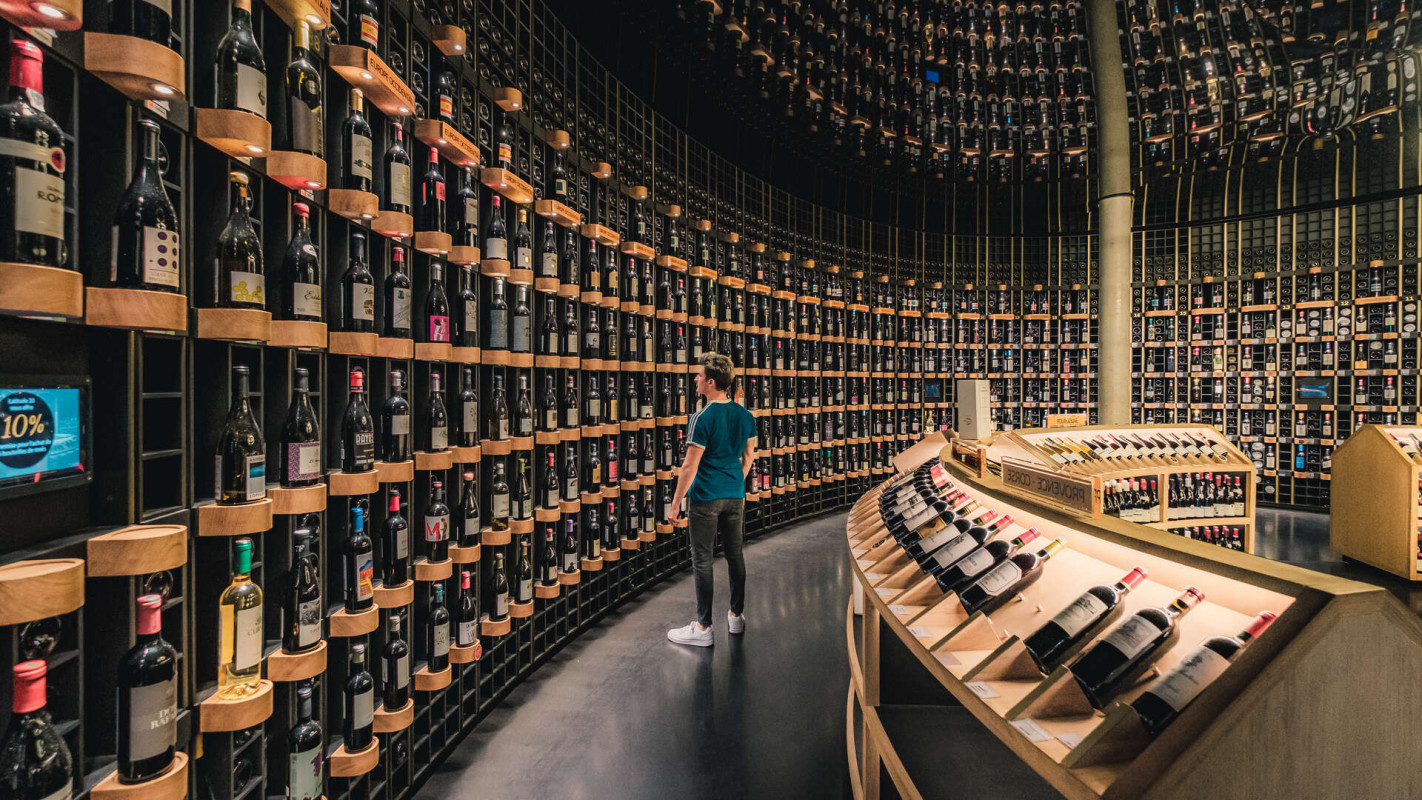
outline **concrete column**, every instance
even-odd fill
[[[1099,237],[1099,339],[1097,384],[1100,422],[1104,424],[1126,424],[1131,422],[1132,225],[1133,207],[1128,110],[1115,0],[1087,0],[1089,41],[1095,97],[1098,135],[1096,161],[1098,176],[1097,222]]]

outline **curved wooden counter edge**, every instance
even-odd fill
[[[325,484],[319,483],[309,486],[288,488],[277,486],[268,488],[267,493],[273,504],[273,514],[288,515],[315,513],[325,510],[327,506],[327,488]]]
[[[203,537],[220,536],[238,536],[258,534],[270,529],[273,523],[274,503],[269,497],[260,500],[234,505],[222,505],[215,503],[208,503],[197,507],[198,526],[198,535]]]
[[[183,800],[187,795],[187,786],[189,758],[186,753],[179,751],[174,754],[174,761],[164,773],[148,780],[134,784],[120,783],[116,769],[89,791],[92,800]]]
[[[361,751],[352,752],[343,744],[327,758],[331,778],[352,778],[367,774],[376,768],[379,761],[379,741],[374,741]]]
[[[81,607],[85,601],[84,572],[85,560],[74,558],[20,561],[0,566],[0,625],[16,625],[69,613]]]
[[[453,676],[453,670],[449,665],[437,672],[431,672],[427,665],[420,668],[413,676],[413,686],[418,691],[431,692],[446,688],[452,684]]]
[[[286,653],[280,650],[267,656],[267,675],[272,682],[292,682],[305,680],[326,672],[328,649],[326,640],[321,640],[315,648],[299,653]]]
[[[85,294],[82,275],[74,270],[11,262],[0,262],[0,311],[20,315],[55,316],[78,318],[84,315]]]
[[[214,693],[200,704],[200,730],[205,733],[210,732],[228,732],[246,729],[258,724],[269,718],[273,712],[273,681],[263,679],[260,683],[257,692],[249,696],[234,700],[224,700]]]
[[[109,577],[142,575],[174,569],[187,562],[187,527],[180,525],[136,525],[93,537],[86,542],[86,560],[89,577]]]
[[[404,706],[395,710],[388,710],[383,706],[374,712],[374,732],[379,733],[392,733],[407,729],[413,725],[414,717],[414,701],[412,697]]]

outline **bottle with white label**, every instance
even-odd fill
[[[488,219],[485,226],[485,241],[482,255],[485,260],[502,260],[507,261],[509,257],[507,226],[504,217],[500,195],[494,194],[491,199]]]
[[[360,752],[371,746],[375,740],[373,731],[375,683],[367,668],[367,645],[363,643],[351,644],[347,679],[343,687],[343,732],[344,744],[348,752]]]
[[[314,485],[321,476],[322,468],[320,426],[309,398],[309,374],[306,368],[297,368],[294,372],[294,385],[292,398],[282,432],[280,457],[282,464],[280,479],[282,486],[288,488]]]
[[[1165,653],[1178,637],[1178,620],[1204,600],[1204,593],[1196,587],[1190,587],[1166,608],[1144,608],[1137,611],[1082,654],[1070,668],[1087,699],[1096,709],[1104,708],[1116,692],[1127,687]]]
[[[295,229],[283,258],[281,276],[283,303],[283,319],[310,322],[322,322],[324,318],[324,307],[322,290],[322,274],[319,252],[310,235],[310,207],[305,202],[294,202],[293,207]]]
[[[219,504],[232,505],[262,500],[266,495],[265,440],[256,419],[250,400],[250,369],[245,366],[239,365],[232,368],[232,397],[228,414],[221,433],[215,458],[214,494]]]
[[[508,616],[509,593],[509,584],[506,572],[504,554],[501,548],[495,555],[492,579],[493,587],[492,586],[493,604],[491,615],[491,619],[504,619]]]
[[[345,170],[341,177],[343,189],[371,193],[374,177],[373,146],[372,131],[364,115],[362,90],[353,87],[350,92],[350,112],[343,125],[342,132],[345,160]]]
[[[110,279],[114,286],[156,291],[178,292],[180,281],[179,232],[177,216],[163,184],[159,161],[159,127],[155,122],[145,119],[139,122],[142,139],[142,151],[136,163],[132,180],[121,199],[114,218],[110,272]]]
[[[233,0],[232,20],[217,49],[217,108],[244,111],[265,119],[267,115],[267,90],[265,61],[254,32],[252,17],[252,0]]]
[[[969,586],[957,594],[966,613],[971,614],[978,611],[989,615],[1038,580],[1048,560],[1065,547],[1065,540],[1057,537],[1042,550],[1035,552],[1019,552],[992,568]]]
[[[0,784],[4,788],[6,798],[40,798],[44,800],[71,800],[74,782],[74,762],[66,742],[57,729],[47,705],[46,679],[47,665],[45,659],[37,658],[17,663],[13,669],[12,711],[7,731],[0,743]]]
[[[381,336],[408,339],[412,334],[412,283],[407,272],[404,248],[396,244],[392,249],[392,258],[390,271],[385,278],[383,289],[384,294],[383,305],[384,318],[381,332]]]
[[[393,133],[390,144],[384,156],[385,178],[385,209],[411,215],[413,205],[412,162],[404,143],[403,125],[397,121],[391,123]]]
[[[243,536],[235,541],[231,583],[220,597],[219,610],[218,696],[224,699],[235,700],[256,694],[259,689],[264,641],[263,630],[263,592],[251,579],[253,540]]]
[[[505,465],[501,461],[495,463],[491,488],[491,528],[496,531],[506,531],[509,527],[511,489],[507,481]]]
[[[375,305],[374,279],[368,267],[366,234],[360,231],[351,233],[349,264],[340,281],[340,318],[337,324],[341,332],[374,333]]]
[[[283,609],[282,650],[288,653],[306,652],[318,645],[322,639],[324,608],[316,558],[311,553],[311,531],[303,528],[293,532],[294,548],[291,568],[292,580]]]
[[[449,415],[444,397],[442,375],[432,371],[430,378],[431,388],[423,417],[427,434],[423,442],[428,452],[443,452],[449,448]]]
[[[403,708],[409,702],[410,666],[410,650],[402,635],[404,613],[396,612],[391,614],[387,623],[387,640],[382,652],[382,693],[383,705],[387,711],[395,711]]]
[[[432,563],[442,563],[450,557],[448,549],[451,532],[451,512],[446,500],[446,493],[441,480],[432,480],[430,499],[424,511],[424,537],[427,560]]]
[[[449,612],[445,605],[445,588],[443,582],[435,582],[432,587],[432,596],[428,612],[423,654],[427,663],[427,669],[431,672],[439,672],[449,668],[449,650],[451,643],[451,621]]]
[[[472,571],[463,569],[460,574],[461,587],[459,596],[455,634],[455,645],[462,648],[475,646],[478,642],[478,635],[479,615],[476,595],[472,588]]]
[[[264,260],[261,241],[252,224],[250,213],[252,206],[248,175],[235,171],[229,174],[229,217],[219,237],[217,247],[217,306],[224,308],[247,308],[261,310],[265,308],[265,279]]]
[[[1148,576],[1145,567],[1137,566],[1114,585],[1097,585],[1090,588],[1025,639],[1023,643],[1028,653],[1043,673],[1047,674],[1068,660],[1108,625],[1120,617],[1124,610],[1123,598]]]
[[[1152,683],[1131,705],[1137,712],[1151,737],[1158,736],[1199,694],[1222,674],[1234,659],[1272,624],[1276,617],[1273,612],[1263,611],[1255,617],[1247,627],[1235,637],[1217,636],[1208,638],[1183,657],[1172,670]]]
[[[135,643],[120,660],[117,672],[118,694],[118,774],[123,783],[139,783],[161,774],[174,762],[177,733],[177,651],[163,637],[161,631],[162,595],[146,594],[137,598],[136,636]]]
[[[297,720],[288,735],[289,770],[286,797],[292,800],[318,800],[324,795],[324,734],[322,728],[313,718],[313,687],[302,685],[297,690]]]

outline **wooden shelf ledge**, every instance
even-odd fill
[[[338,610],[328,618],[329,632],[330,637],[341,638],[363,636],[376,631],[380,624],[380,611],[379,606],[372,604],[371,608],[352,614],[343,609]]]
[[[613,173],[611,165],[606,162],[594,162],[590,170],[592,177],[602,180],[610,179]]]
[[[499,168],[486,168],[481,171],[480,180],[485,186],[509,199],[513,203],[522,205],[532,202],[534,198],[533,188],[523,179],[510,170]]]
[[[544,140],[546,144],[558,150],[567,150],[571,145],[571,135],[566,130],[547,130],[544,135]]]
[[[592,239],[605,246],[616,247],[620,244],[621,239],[618,233],[603,225],[591,223],[584,223],[581,227],[581,235],[587,238]]]
[[[461,57],[465,54],[467,47],[467,36],[464,30],[456,25],[441,25],[435,27],[431,33],[431,40],[446,57]]]
[[[540,200],[535,203],[535,213],[542,217],[550,219],[559,225],[568,228],[578,228],[582,223],[582,218],[580,213],[555,200]]]
[[[366,221],[373,220],[379,212],[379,197],[373,193],[354,190],[333,188],[327,191],[327,207],[334,213],[353,221]]]
[[[331,45],[328,51],[328,64],[351,85],[362,89],[367,99],[388,116],[403,117],[412,114],[416,104],[415,94],[376,53],[360,45]]]
[[[374,588],[374,602],[377,608],[384,610],[401,608],[412,605],[414,601],[414,581],[408,579],[404,582],[394,586],[379,585]]]
[[[334,496],[357,496],[373,494],[379,490],[379,472],[376,468],[366,472],[356,473],[334,472],[328,473],[329,495]]]
[[[89,797],[95,800],[184,800],[187,796],[188,770],[189,758],[186,752],[178,751],[174,754],[174,760],[167,770],[160,775],[136,784],[126,784],[119,781],[117,768],[90,790]]]
[[[375,353],[377,357],[393,359],[408,359],[413,358],[415,350],[414,341],[411,339],[390,337],[377,337]]]
[[[531,601],[527,603],[522,603],[509,602],[509,617],[517,619],[523,619],[532,617],[534,613],[534,603]]]
[[[461,266],[466,265],[478,265],[481,259],[481,251],[479,247],[463,245],[452,245],[445,259],[450,263]]]
[[[511,87],[503,87],[494,89],[494,101],[504,112],[512,112],[517,111],[523,108],[523,99],[522,94],[518,89]]]
[[[511,528],[500,531],[496,531],[491,528],[486,528],[481,531],[481,544],[485,547],[492,547],[510,544],[512,540],[512,526]]]
[[[601,571],[604,566],[603,558],[582,558],[580,562],[581,572],[592,572]]]
[[[268,498],[273,502],[273,514],[289,515],[315,513],[325,510],[327,506],[327,486],[320,483],[310,486],[286,488],[282,487],[267,488]]]
[[[436,148],[445,159],[461,167],[478,166],[481,162],[481,155],[478,147],[449,123],[440,120],[422,119],[415,122],[413,133],[416,139],[428,146]]]
[[[239,110],[204,108],[197,108],[195,112],[195,133],[198,138],[219,150],[235,158],[243,159],[264,156],[271,151],[272,129],[268,121],[254,114]]]
[[[349,751],[344,743],[327,758],[331,778],[354,778],[367,774],[375,769],[379,761],[379,743],[377,739],[364,749],[356,752]]]
[[[273,681],[262,679],[255,694],[235,700],[224,700],[215,693],[200,704],[200,732],[231,732],[250,728],[267,720],[273,714]]]
[[[479,263],[481,274],[488,277],[508,278],[512,270],[511,263],[505,259],[482,259]]]
[[[322,30],[331,24],[331,10],[329,0],[266,0],[266,4],[290,27],[295,28],[298,22],[305,21],[313,31]]]
[[[577,585],[581,582],[581,570],[577,570],[570,572],[559,572],[558,579],[560,585],[568,586]]]
[[[177,52],[161,44],[136,37],[88,31],[84,35],[84,68],[133,100],[180,101],[185,99],[185,63]]]
[[[270,339],[272,318],[270,312],[262,310],[239,308],[200,308],[195,310],[196,319],[195,332],[198,338],[223,341],[266,343]]]
[[[502,619],[486,619],[481,622],[481,635],[491,637],[495,637],[508,635],[511,631],[512,627],[512,622],[511,618],[506,616]]]
[[[453,677],[453,669],[449,667],[437,672],[431,672],[427,664],[413,674],[413,686],[418,691],[430,692],[444,689],[451,685]]]
[[[414,480],[415,463],[412,459],[400,462],[389,462],[379,461],[375,464],[379,483],[404,483]]]
[[[476,543],[476,544],[466,547],[455,545],[450,545],[450,560],[456,564],[469,564],[478,563],[481,558],[481,545]]]
[[[452,450],[432,453],[428,452],[418,451],[414,454],[414,466],[417,471],[440,471],[450,469],[454,463],[454,454]]]
[[[482,359],[481,349],[477,347],[469,347],[451,346],[449,360],[452,362],[462,364],[480,364]]]
[[[267,175],[293,191],[313,191],[325,189],[327,184],[327,163],[321,158],[313,155],[291,151],[280,151],[274,150],[269,153],[264,161]]]
[[[405,705],[398,709],[392,710],[388,709],[383,706],[374,711],[374,732],[379,733],[392,733],[407,729],[413,725],[414,717],[414,701],[412,697]]]
[[[417,251],[432,255],[440,256],[448,254],[454,245],[451,234],[434,231],[417,231],[414,235],[414,247]]]
[[[601,554],[601,559],[605,562],[614,562],[619,561],[622,557],[622,553],[620,549],[605,550],[604,549]]]
[[[294,349],[325,350],[328,342],[327,324],[320,322],[285,320],[273,320],[268,345]]]
[[[84,316],[85,291],[81,274],[73,270],[18,263],[0,263],[0,312],[24,316],[80,318]]]
[[[482,451],[480,446],[477,445],[473,446],[454,446],[450,448],[454,464],[478,464],[482,459]]]
[[[416,342],[414,349],[415,360],[430,362],[444,362],[450,360],[452,346],[446,342]]]
[[[561,583],[555,583],[551,585],[536,584],[534,588],[535,597],[539,599],[557,599],[561,594]]]
[[[509,455],[512,451],[512,444],[511,440],[482,440],[480,447],[483,455],[489,455],[493,456],[502,455]]]
[[[89,577],[136,576],[176,569],[187,562],[188,529],[182,525],[133,525],[91,538],[86,543],[86,560]]]
[[[326,640],[322,640],[310,650],[298,653],[275,652],[267,657],[267,678],[274,682],[293,682],[306,680],[326,672],[328,647]]]
[[[84,560],[75,558],[18,561],[0,567],[0,625],[17,625],[32,621],[67,614],[84,605]]]
[[[251,502],[233,505],[223,505],[215,503],[198,506],[198,535],[203,537],[220,536],[240,536],[261,533],[271,529],[273,522],[274,504],[270,497]]]
[[[482,645],[476,640],[475,644],[463,647],[455,645],[450,646],[449,656],[451,664],[468,664],[477,662],[482,655]]]
[[[654,260],[656,254],[652,247],[638,242],[624,241],[620,243],[620,250],[625,254],[629,254],[638,259],[650,262]]]
[[[371,224],[372,230],[388,238],[401,239],[408,238],[414,234],[414,219],[411,214],[390,210],[380,210],[375,217]]]
[[[453,576],[453,561],[447,558],[439,562],[430,562],[424,559],[417,560],[414,564],[414,576],[416,581],[423,582],[433,582],[446,580]]]
[[[348,332],[331,331],[328,335],[328,351],[333,354],[368,357],[378,355],[379,337],[374,333]]]

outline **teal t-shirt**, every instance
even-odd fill
[[[758,434],[754,417],[744,406],[729,400],[711,403],[692,416],[689,422],[689,444],[703,447],[704,451],[695,477],[688,493],[691,502],[707,502],[718,499],[745,498],[745,480],[741,469],[740,458],[747,441]]]

